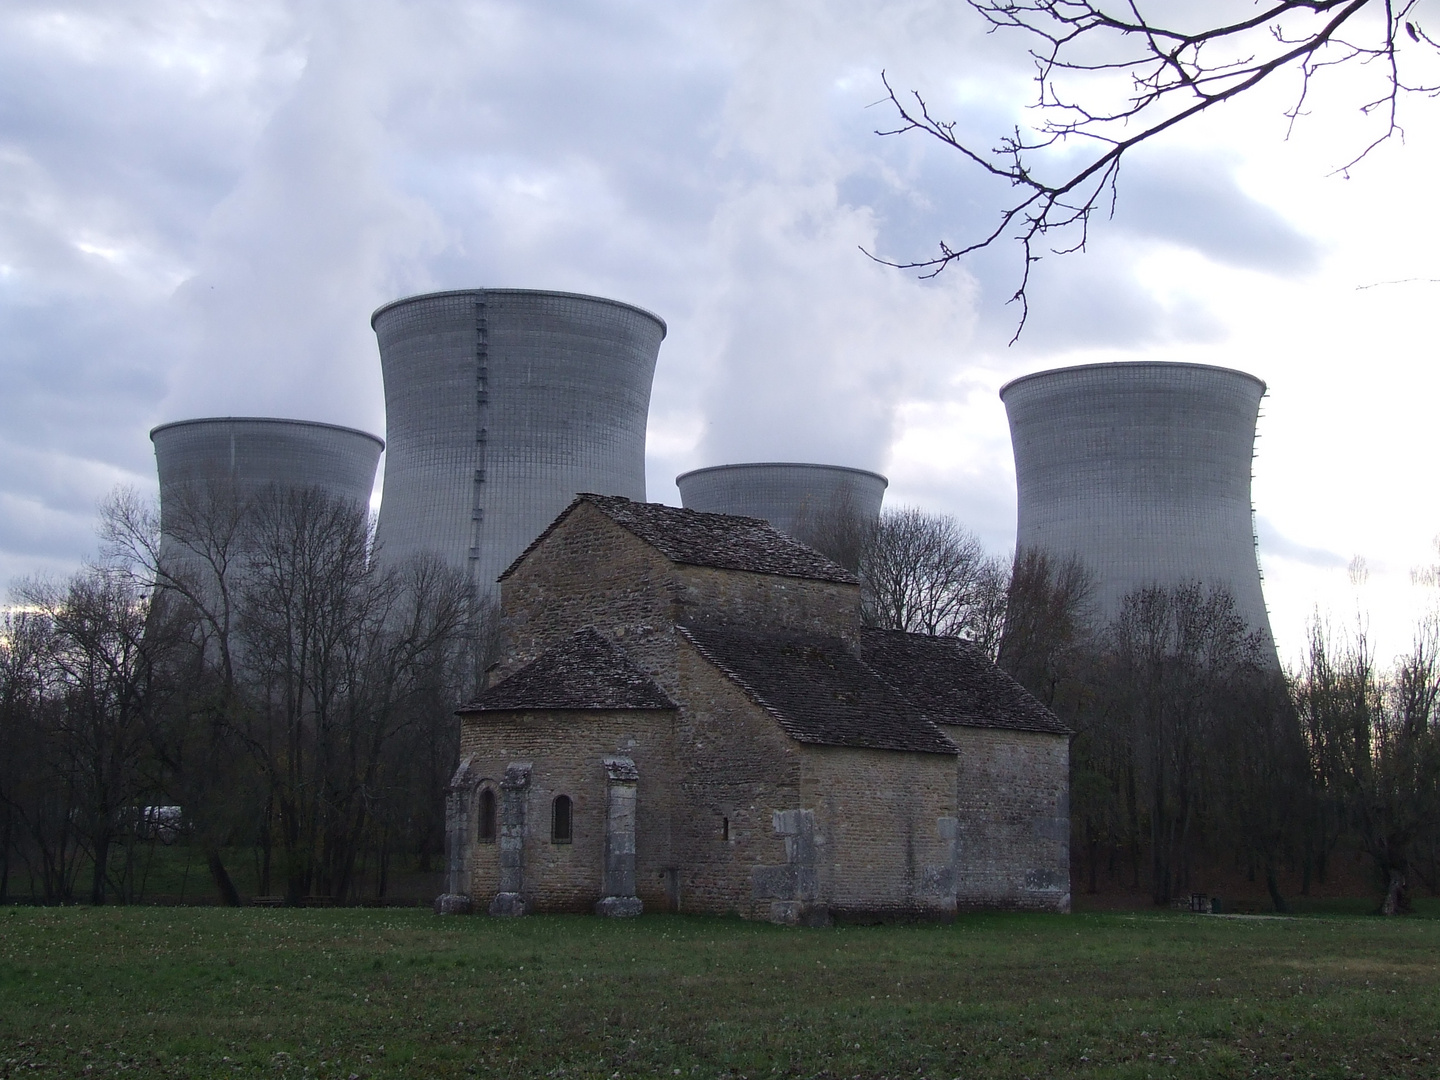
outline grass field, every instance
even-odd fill
[[[1440,919],[1313,916],[1285,920],[1175,914],[963,917],[953,924],[791,930],[724,919],[654,915],[623,923],[584,917],[437,918],[420,910],[0,908],[0,1076],[539,1077],[1199,1077],[1204,1076],[1435,1077],[1440,1067]]]

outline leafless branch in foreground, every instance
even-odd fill
[[[1173,16],[1173,6],[1151,0],[967,0],[994,31],[1019,30],[1031,38],[1037,90],[1036,123],[1028,134],[1018,128],[987,150],[958,134],[956,121],[938,118],[920,93],[899,94],[882,71],[882,79],[899,123],[877,135],[925,133],[957,152],[983,172],[1009,182],[1016,194],[994,224],[957,244],[942,240],[934,257],[900,262],[865,253],[881,263],[933,277],[961,258],[1009,237],[1019,242],[1023,255],[1020,283],[1009,300],[1021,306],[1015,341],[1028,319],[1028,289],[1032,267],[1044,254],[1067,254],[1086,249],[1092,216],[1103,206],[1113,213],[1121,161],[1131,148],[1286,73],[1299,78],[1293,105],[1284,112],[1291,126],[1305,114],[1312,80],[1336,67],[1379,69],[1379,92],[1360,103],[1361,113],[1380,119],[1377,136],[1335,171],[1343,175],[1388,138],[1405,135],[1399,121],[1399,103],[1406,94],[1436,95],[1440,87],[1407,79],[1401,49],[1440,51],[1440,44],[1414,19],[1421,0],[1259,0],[1243,18],[1192,29],[1160,22],[1152,10]],[[1069,76],[1092,82],[1108,73],[1129,79],[1129,91],[1113,105],[1098,105],[1091,97],[1072,98],[1060,84]],[[1093,148],[1079,167],[1048,177],[1044,151],[1079,144]]]

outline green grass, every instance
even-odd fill
[[[122,849],[111,850],[108,896],[111,902],[162,903],[215,903],[217,894],[203,854],[196,844],[178,843],[173,845],[142,841],[131,850],[127,873],[126,852]],[[407,860],[396,859],[390,864],[385,902],[389,904],[421,903],[428,908],[430,900],[444,887],[442,870],[421,871]],[[242,898],[264,893],[283,893],[286,887],[278,852],[268,889],[262,889],[258,853],[251,847],[224,848],[224,863]],[[27,874],[24,864],[12,864],[8,885],[8,897],[24,902],[41,902],[44,898],[42,881]],[[76,869],[74,899],[78,902],[89,901],[93,863],[81,856]],[[362,863],[357,872],[360,895],[371,901],[375,890],[375,866]]]
[[[44,909],[0,908],[0,1076],[565,1077],[1209,1077],[1213,1076],[1432,1077],[1440,1073],[1440,920],[1367,918],[1227,919],[1176,914],[964,917],[953,924],[792,930],[723,919],[654,916],[626,923],[581,917],[439,918],[415,910]]]

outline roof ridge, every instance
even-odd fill
[[[762,693],[726,664],[692,634],[688,626],[677,623],[676,628],[681,634],[701,655],[705,659],[741,688],[754,702],[771,715],[787,734],[799,741],[808,741],[791,732],[792,725],[779,709],[767,700]]]
[[[799,743],[906,752],[956,754],[959,748],[914,700],[899,692],[853,652],[841,636],[788,628],[758,630],[733,624],[704,621],[677,624],[677,630],[699,655],[777,722],[783,732]]]
[[[700,566],[853,585],[859,584],[857,577],[822,553],[779,530],[763,518],[707,512],[660,503],[633,500],[623,496],[581,492],[506,568],[497,579],[502,582],[584,502],[593,506],[607,518],[676,565]]]
[[[651,676],[632,661],[627,653],[592,625],[587,625],[559,640],[498,683],[481,691],[474,699],[456,711],[462,715],[493,711],[580,711],[622,709],[674,709],[679,706]]]
[[[932,635],[878,627],[863,627],[861,633],[863,661],[900,694],[925,709],[935,723],[957,726],[1072,734],[1072,730],[1046,705],[970,640],[952,635]]]

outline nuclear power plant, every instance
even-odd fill
[[[448,669],[461,633],[475,646],[433,689],[448,695],[482,671],[480,696],[461,715],[461,757],[448,785],[431,751],[443,747],[440,726],[411,726],[427,744],[395,740],[396,761],[416,754],[418,774],[405,789],[436,802],[445,790],[447,889],[437,911],[471,911],[477,898],[492,894],[491,914],[522,914],[532,903],[632,916],[653,903],[673,910],[738,911],[787,923],[829,920],[829,904],[868,919],[893,912],[951,917],[963,906],[1070,909],[1070,730],[975,641],[879,627],[864,620],[875,612],[886,531],[854,526],[879,520],[889,480],[875,471],[803,462],[749,462],[694,469],[675,478],[685,510],[646,503],[646,436],[651,387],[666,324],[658,316],[620,301],[549,290],[465,289],[395,299],[374,312],[389,440],[331,424],[272,418],[209,418],[162,424],[151,431],[160,481],[160,584],[199,606],[210,627],[197,641],[217,654],[234,607],[217,587],[196,513],[242,507],[253,496],[312,489],[367,509],[381,452],[387,451],[375,548],[348,548],[347,568],[386,571],[431,554],[466,573],[481,601],[497,601],[505,573],[504,606],[470,612],[447,584],[444,654],[426,668],[425,703],[416,708],[449,710],[432,694],[429,672]],[[1150,585],[1226,588],[1279,669],[1260,580],[1250,490],[1258,412],[1267,387],[1259,378],[1231,369],[1189,363],[1104,363],[1039,372],[1013,380],[999,391],[1010,421],[1018,496],[1016,550],[1078,558],[1094,574],[1096,615],[1103,623],[1118,614],[1128,593]],[[858,806],[868,817],[852,853],[833,868],[879,863],[864,881],[823,893],[807,886],[832,805]],[[395,601],[369,629],[409,649],[428,600],[377,574]],[[279,691],[250,641],[226,673],[241,672],[259,704]],[[238,585],[267,584],[243,517],[234,517]],[[916,820],[939,821],[928,847],[911,859]],[[910,562],[909,583],[926,589],[925,555]],[[241,609],[284,590],[243,589]],[[670,793],[689,817],[668,819]]]
[[[879,517],[888,479],[878,474],[860,469],[829,465],[801,463],[749,463],[714,466],[690,471],[675,478],[684,508],[762,518],[786,534],[797,535],[807,523],[812,527],[829,513],[844,510],[871,521]]]
[[[414,296],[382,306],[372,316],[383,371],[388,443],[378,537],[382,559],[393,563],[426,550],[470,571],[482,595],[495,596],[497,577],[580,491],[645,500],[645,438],[652,379],[666,323],[645,310],[612,300],[563,292],[511,289],[473,289]]]
[[[206,485],[231,489],[241,497],[253,496],[273,486],[294,490],[318,487],[332,497],[368,507],[383,442],[379,437],[351,428],[316,422],[277,418],[225,417],[182,420],[157,426],[149,432],[156,456],[161,496],[162,530],[166,494],[182,486]]]
[[[178,518],[218,499],[235,499],[238,505],[273,488],[289,491],[317,488],[329,496],[368,509],[383,440],[366,432],[330,424],[281,418],[221,417],[177,421],[157,426],[149,432],[156,456],[160,494],[162,557],[175,569],[185,559],[183,542],[177,542],[188,527]]]
[[[1169,586],[1190,582],[1229,589],[1247,626],[1264,633],[1271,656],[1275,650],[1262,590],[1252,518],[1251,470],[1257,418],[1266,383],[1241,371],[1188,363],[1129,362],[1084,365],[1041,372],[1011,381],[999,391],[1009,417],[1018,491],[1017,550],[1039,549],[1060,557],[1079,556],[1095,575],[1097,613],[1103,620],[1115,616],[1126,593],[1151,584]]]
[[[372,315],[384,380],[388,450],[377,535],[382,560],[393,565],[426,551],[469,571],[481,596],[497,596],[497,577],[580,492],[645,500],[645,443],[651,384],[666,323],[646,310],[613,300],[564,292],[514,289],[470,289],[419,295],[385,304]],[[1251,512],[1251,461],[1263,381],[1242,372],[1200,364],[1134,362],[1084,365],[1023,376],[1000,390],[1011,428],[1018,492],[1017,547],[1079,557],[1095,574],[1097,616],[1113,618],[1126,594],[1144,585],[1192,582],[1228,588],[1247,624],[1273,643],[1260,580]],[[328,424],[272,418],[207,418],[163,424],[151,431],[160,478],[162,535],[174,558],[175,509],[181,490],[225,489],[243,498],[271,487],[316,489],[367,506],[383,441],[361,431]],[[811,463],[757,462],[699,468],[676,477],[684,508],[761,518],[794,536],[842,507],[868,520],[878,518],[889,481],[863,469]]]

